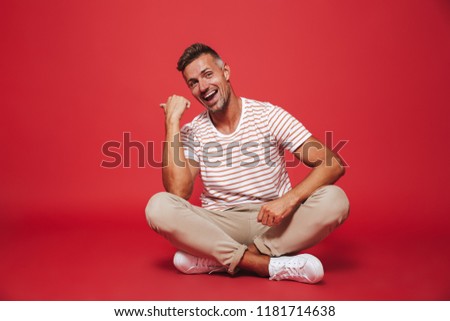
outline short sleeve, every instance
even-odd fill
[[[269,113],[268,122],[269,129],[271,134],[276,140],[281,147],[288,150],[293,153],[312,135],[303,125],[302,123],[285,110],[280,107],[273,105]]]
[[[187,123],[189,124],[184,125],[181,130],[180,132],[181,136],[181,141],[183,145],[184,153],[186,159],[191,159],[197,162],[199,162],[199,156],[198,158],[199,148],[200,143],[196,140],[194,132],[191,123]]]

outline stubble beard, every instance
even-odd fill
[[[222,94],[220,98],[216,105],[218,107],[215,109],[208,108],[208,111],[212,113],[216,113],[225,111],[228,107],[230,102],[231,92],[230,90],[226,90],[228,91],[222,97]]]

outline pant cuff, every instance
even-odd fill
[[[227,272],[233,275],[234,274],[238,272],[237,266],[241,260],[244,254],[247,249],[247,246],[242,244],[240,244],[238,248],[235,252],[232,258],[231,264],[229,266]]]
[[[263,254],[270,256],[280,256],[281,254],[282,253],[278,253],[276,250],[272,250],[262,238],[261,236],[257,236],[253,241],[258,250]]]

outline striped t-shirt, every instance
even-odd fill
[[[200,173],[204,188],[201,197],[202,207],[214,210],[223,210],[240,204],[255,203],[264,203],[279,198],[291,189],[291,185],[286,168],[284,153],[285,148],[292,153],[312,135],[302,124],[285,110],[269,103],[242,98],[242,109],[240,121],[235,131],[231,134],[220,133],[213,124],[206,110],[181,128],[181,137],[184,148],[185,157],[197,161],[200,166]]]

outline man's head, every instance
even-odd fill
[[[177,65],[177,69],[182,72],[184,78],[194,97],[210,111],[215,112],[221,111],[227,108],[229,103],[232,90],[229,82],[230,68],[225,64],[217,53],[211,48],[203,44],[197,43],[187,48],[179,60]]]

